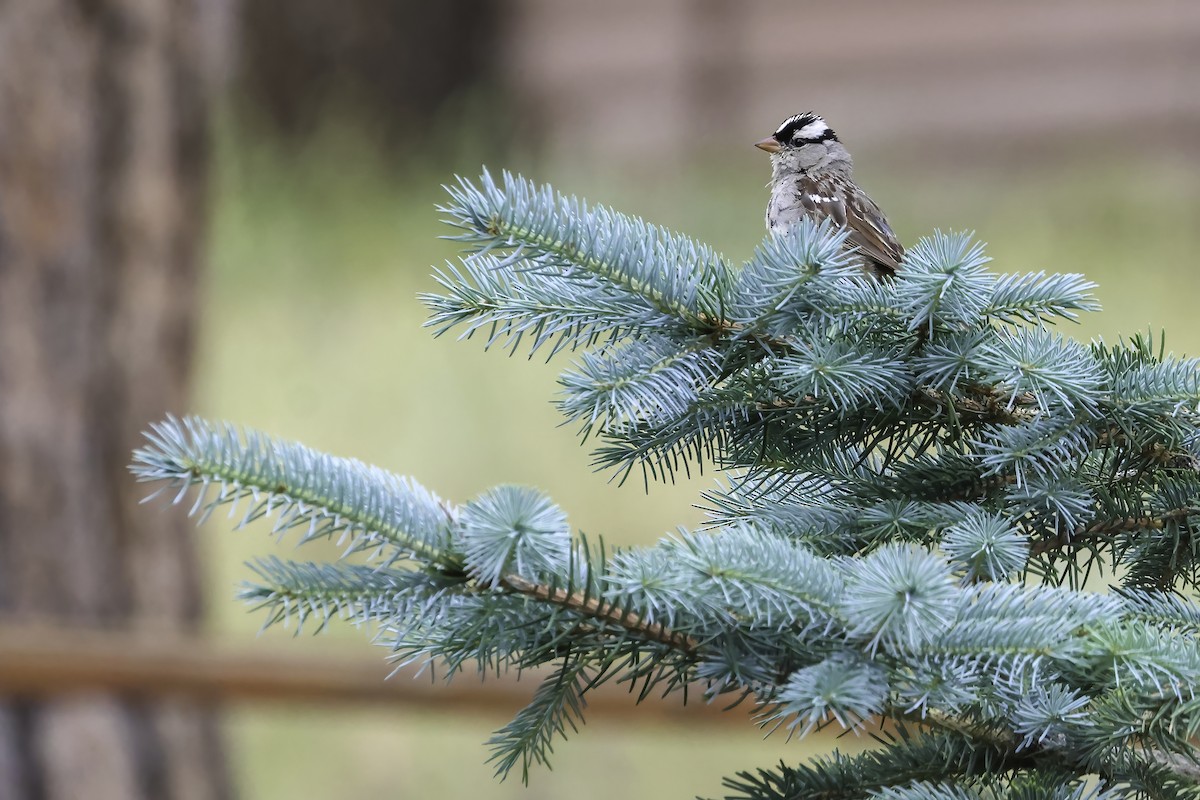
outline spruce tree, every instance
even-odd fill
[[[618,549],[573,534],[564,512],[539,490],[501,485],[462,505],[450,504],[412,479],[227,424],[170,418],[154,426],[131,468],[203,519],[220,506],[238,506],[242,524],[266,516],[304,541],[335,538],[360,559],[332,563],[256,562],[257,582],[242,594],[273,623],[351,618],[371,625],[396,661],[437,661],[449,675],[470,664],[488,674],[539,666],[549,670],[528,706],[490,739],[498,775],[544,763],[555,740],[580,725],[588,692],[608,681],[627,682],[640,697],[673,692],[755,704],[761,724],[801,736],[826,727],[873,731],[881,746],[862,755],[833,754],[806,763],[749,769],[726,780],[727,797],[759,800],[790,798],[1192,797],[1200,784],[1196,740],[1200,727],[1200,605],[1186,597],[1200,579],[1193,525],[1200,524],[1200,363],[1172,356],[1150,336],[1084,344],[1055,332],[1052,324],[1098,308],[1082,275],[997,274],[971,236],[935,233],[911,248],[895,281],[866,276],[835,226],[804,223],[764,243],[740,266],[700,242],[508,174],[450,187],[444,212],[466,254],[437,273],[440,292],[423,296],[434,333],[457,332],[510,352],[577,356],[561,377],[560,410],[593,443],[596,468],[641,484],[703,466],[721,471],[722,483],[703,498],[710,524],[668,536],[653,547]],[[1109,577],[1111,590],[1085,589],[1086,577]]]

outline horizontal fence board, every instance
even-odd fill
[[[485,683],[469,672],[456,676],[453,682],[433,681],[414,667],[404,667],[387,680],[391,668],[384,661],[382,648],[377,658],[306,654],[271,646],[233,647],[204,638],[159,632],[145,633],[40,627],[0,623],[0,696],[38,697],[85,692],[108,692],[133,696],[180,696],[202,703],[271,703],[377,707],[383,704],[476,716],[488,714],[511,715],[530,701],[541,677],[535,672],[526,673],[519,681],[513,676],[489,677]],[[655,696],[638,705],[623,685],[607,684],[587,694],[588,717],[630,719],[641,723],[746,724],[751,703],[732,713],[721,713],[726,701],[706,705],[695,691],[685,707],[679,693],[663,700]]]

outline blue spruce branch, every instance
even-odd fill
[[[706,494],[712,529],[680,532],[651,547],[608,552],[573,535],[564,513],[539,491],[501,485],[460,506],[444,501],[411,479],[232,426],[168,417],[133,456],[136,477],[171,491],[201,520],[225,506],[236,525],[271,517],[274,533],[338,541],[353,561],[319,564],[263,560],[242,596],[272,623],[323,626],[336,617],[371,624],[397,661],[436,659],[452,674],[472,661],[486,672],[554,665],[528,707],[491,740],[498,774],[547,762],[554,743],[582,722],[586,692],[608,680],[626,681],[639,697],[690,689],[754,702],[760,723],[802,735],[832,724],[859,731],[886,719],[904,727],[877,752],[743,774],[727,784],[737,797],[1182,797],[1200,792],[1199,610],[1179,593],[1200,584],[1200,360],[1176,358],[1149,335],[1085,346],[1048,329],[1099,307],[1082,276],[992,273],[981,245],[967,235],[937,233],[912,247],[894,282],[867,278],[844,248],[846,233],[830,224],[803,223],[764,242],[741,267],[693,239],[505,174],[476,182],[458,181],[443,211],[469,253],[437,274],[442,293],[423,295],[435,333],[458,332],[512,352],[577,353],[561,380],[560,411],[596,444],[596,466],[661,480],[715,466],[728,484]],[[1078,590],[1092,566],[1111,568],[1124,586],[1108,595]]]

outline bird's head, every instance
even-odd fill
[[[757,142],[755,146],[771,154],[773,180],[777,181],[799,173],[825,172],[849,175],[852,164],[850,157],[835,133],[820,116],[812,112],[794,115],[785,120],[770,137]]]
[[[837,134],[826,124],[822,117],[812,112],[792,115],[782,123],[772,135],[756,143],[755,146],[768,152],[774,154],[786,149],[797,149],[810,145],[822,145],[827,142],[838,142]]]

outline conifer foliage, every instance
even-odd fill
[[[508,175],[486,175],[451,187],[444,212],[467,254],[437,273],[440,292],[423,296],[434,332],[480,337],[491,348],[575,358],[561,378],[560,410],[594,444],[595,466],[618,477],[659,482],[701,465],[721,471],[723,482],[705,497],[712,525],[668,536],[651,548],[612,549],[574,534],[562,510],[537,490],[502,485],[463,505],[450,504],[409,478],[224,424],[172,417],[154,426],[132,469],[202,517],[225,505],[243,523],[265,516],[305,540],[336,538],[361,558],[333,563],[259,562],[244,596],[274,623],[317,624],[339,615],[371,624],[398,661],[437,661],[449,675],[468,664],[490,674],[541,666],[547,676],[527,707],[491,739],[498,775],[544,763],[557,739],[581,725],[587,693],[605,681],[626,681],[640,697],[675,692],[756,703],[762,725],[800,736],[828,726],[876,733],[882,744],[865,755],[834,754],[808,763],[750,769],[726,780],[727,797],[760,800],[791,798],[1192,798],[1200,781],[1196,744],[1200,729],[1200,605],[1186,597],[1200,582],[1195,526],[1200,523],[1200,363],[1170,356],[1149,337],[1086,345],[1057,333],[1052,324],[1098,307],[1079,275],[996,274],[970,236],[935,234],[911,248],[895,281],[875,281],[844,251],[845,231],[806,223],[765,242],[741,265],[692,239]],[[1099,570],[1115,579],[1111,592],[1085,591],[1082,580]]]

